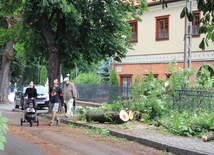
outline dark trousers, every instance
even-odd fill
[[[67,113],[67,107],[66,103],[64,103],[65,113]]]
[[[73,102],[73,108],[75,111],[75,99]]]

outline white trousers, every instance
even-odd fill
[[[65,102],[67,106],[67,111],[66,116],[72,116],[73,115],[73,111],[72,113],[74,99],[73,98],[69,100],[65,100]]]

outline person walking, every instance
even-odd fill
[[[70,82],[69,78],[67,76],[64,80],[64,82],[65,82],[63,91],[64,95],[64,102],[66,103],[67,109],[65,116],[65,117],[69,117],[73,115],[72,108],[73,110],[73,104],[75,100],[77,97],[77,93],[75,88],[74,83]]]
[[[60,120],[58,116],[58,113],[60,101],[61,101],[62,107],[64,104],[63,95],[62,90],[59,85],[58,79],[55,79],[53,82],[54,86],[50,88],[49,93],[50,100],[52,112],[52,118],[50,123],[48,124],[51,126],[53,125],[55,118],[56,120],[56,125],[59,125],[60,124]]]
[[[8,88],[8,95],[10,95],[11,91],[11,83],[10,81]]]
[[[25,91],[25,95],[24,93],[25,99],[30,99],[35,100],[35,99],[37,96],[37,91],[35,87],[34,88],[34,83],[32,80],[29,84],[29,86]]]
[[[31,100],[34,102],[35,105],[36,103],[35,99],[37,98],[37,91],[35,87],[34,88],[34,83],[32,80],[29,84],[29,86],[25,91],[24,96],[26,100]],[[24,106],[23,104],[23,109],[25,109],[25,106],[27,105],[25,105],[27,101],[25,101]]]
[[[17,91],[17,85],[18,84],[14,83],[14,93],[18,92]]]

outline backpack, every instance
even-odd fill
[[[77,99],[79,98],[79,93],[77,88],[74,83],[71,82],[73,89],[75,92],[74,94],[73,92],[73,96]]]

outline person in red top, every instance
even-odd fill
[[[52,119],[49,125],[52,126],[55,119],[56,117],[56,125],[59,125],[60,121],[60,120],[57,113],[58,113],[60,101],[61,101],[61,104],[64,105],[63,95],[62,90],[59,85],[58,79],[55,79],[53,82],[54,86],[50,88],[49,93],[49,97],[52,109]]]

